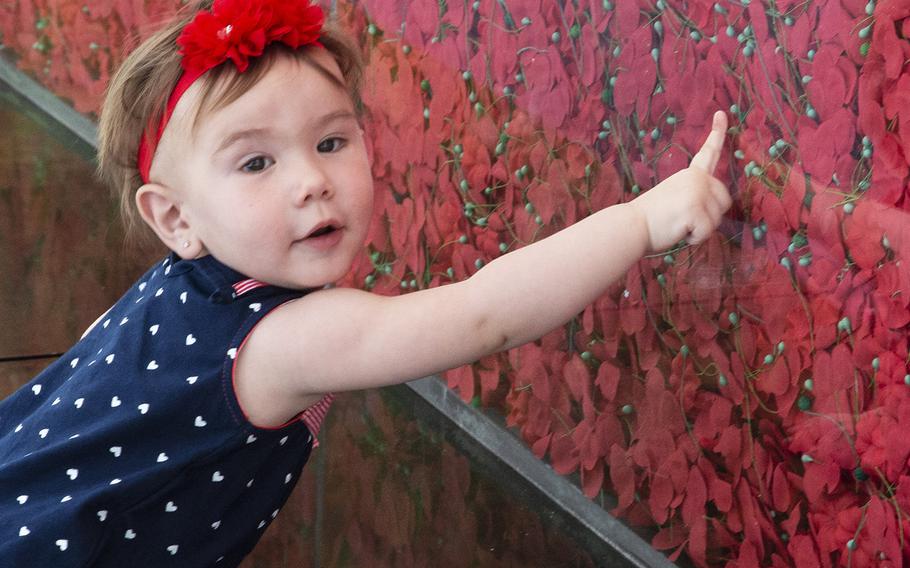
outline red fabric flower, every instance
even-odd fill
[[[200,12],[184,29],[177,42],[181,49],[184,70],[200,73],[212,68],[229,59],[233,61],[239,72],[244,72],[249,65],[249,58],[261,55],[270,42],[279,41],[293,48],[317,42],[324,22],[324,15],[320,6],[310,4],[309,0],[279,0],[260,2],[249,0],[220,0],[215,2],[211,12]]]

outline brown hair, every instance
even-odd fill
[[[102,106],[99,124],[98,175],[115,193],[118,197],[129,240],[139,240],[146,245],[152,231],[139,231],[143,225],[134,206],[134,193],[142,184],[137,164],[138,147],[142,136],[152,134],[149,130],[160,122],[170,95],[182,72],[179,48],[176,41],[183,29],[199,11],[211,9],[212,0],[196,0],[180,10],[169,24],[152,35],[131,52],[111,79]],[[335,77],[307,58],[308,48],[294,50],[275,43],[260,57],[252,58],[246,72],[237,73],[231,62],[225,62],[199,78],[203,88],[201,103],[195,114],[194,123],[202,116],[230,104],[257,83],[274,64],[278,53],[289,54],[311,64],[335,82]],[[360,108],[359,88],[363,65],[359,50],[352,40],[333,23],[327,21],[318,40],[332,56],[342,72],[344,84],[359,112]]]

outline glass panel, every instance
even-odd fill
[[[145,260],[128,252],[123,243],[123,232],[118,213],[107,191],[94,178],[93,151],[60,126],[56,125],[21,100],[0,83],[0,192],[0,299],[0,357],[66,352],[76,337],[111,305],[140,272]]]

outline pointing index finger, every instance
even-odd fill
[[[697,167],[706,171],[712,175],[719,160],[721,151],[723,147],[727,126],[727,119],[726,114],[722,111],[716,111],[713,117],[712,129],[702,147],[691,160],[690,167]]]

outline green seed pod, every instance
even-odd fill
[[[379,30],[375,24],[372,23],[368,25],[367,30],[368,34],[372,36],[373,36],[377,35]]]
[[[631,415],[634,411],[634,407],[630,404],[625,404],[621,409],[622,414],[627,415]]]
[[[375,281],[375,277],[373,274],[369,274],[365,277],[364,281],[365,285],[369,287],[373,285]]]
[[[813,379],[806,379],[804,382],[804,389],[811,392],[814,388],[814,383]]]
[[[731,324],[735,326],[739,323],[739,317],[737,313],[735,312],[730,312],[728,315],[728,320]]]
[[[852,202],[848,202],[843,205],[843,210],[845,214],[850,214],[854,211],[855,207],[854,203]]]
[[[551,41],[554,43],[559,43],[561,39],[561,35],[559,31],[554,31],[551,36]]]
[[[406,44],[402,46],[402,50],[405,55],[411,54],[412,47]]]
[[[838,331],[847,332],[852,332],[851,322],[848,317],[844,317],[838,322],[837,327]]]
[[[674,258],[672,254],[666,254],[663,258],[664,263],[669,264],[673,264],[674,260]]]
[[[868,476],[861,467],[856,467],[853,471],[853,475],[856,480],[862,482],[867,480]]]
[[[452,267],[448,267],[446,271],[447,276],[451,279],[454,279],[454,271]]]
[[[684,344],[680,347],[680,354],[684,357],[688,357],[690,354],[690,350],[688,346]]]
[[[878,357],[876,357],[872,360],[871,365],[874,371],[878,371],[880,367],[880,361]]]
[[[499,243],[499,249],[501,253],[505,253],[508,249],[508,245],[505,243]]]
[[[586,361],[590,361],[591,360],[593,356],[591,352],[589,351],[585,351],[580,354],[581,359]]]
[[[692,40],[696,42],[700,41],[702,38],[702,34],[697,30],[693,30],[691,31],[690,31],[689,35]]]
[[[763,360],[765,365],[769,365],[773,363],[774,361],[774,356],[771,354],[766,354]]]
[[[728,381],[727,377],[723,374],[720,374],[718,378],[718,385],[721,387],[725,387],[728,385]]]
[[[740,160],[744,159],[745,155],[744,153],[741,149],[737,149],[734,153],[735,158],[736,158]]]
[[[782,266],[788,269],[792,268],[791,267],[791,263],[788,257],[783,257],[779,262]]]
[[[475,260],[475,265],[476,269],[480,269],[484,266],[484,262],[483,260],[478,258],[479,259]]]
[[[814,460],[811,455],[805,453],[801,455],[801,461],[804,463],[809,463],[814,462]]]
[[[569,34],[572,39],[576,39],[580,37],[581,33],[581,29],[580,25],[576,22],[571,26],[569,30]]]
[[[532,22],[531,18],[530,18],[526,16],[521,19],[521,24],[524,26],[529,26]]]
[[[799,396],[797,400],[797,404],[798,408],[802,411],[807,411],[811,409],[813,401],[811,397],[804,394]]]
[[[468,242],[468,238],[466,235],[462,235],[458,238],[458,242],[461,244],[465,244]]]
[[[658,283],[661,287],[665,287],[666,285],[666,279],[664,275],[662,274],[658,274],[656,278],[656,279]]]

